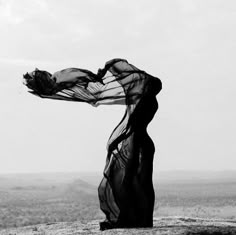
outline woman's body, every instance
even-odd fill
[[[73,69],[62,70],[52,75],[50,81],[45,78],[38,88],[37,78],[30,74],[26,74],[29,78],[25,77],[28,87],[34,90],[34,92],[42,97],[86,102],[96,106],[103,104],[122,104],[126,105],[126,111],[124,117],[112,133],[108,141],[106,165],[104,171],[104,177],[98,188],[100,207],[106,215],[106,220],[101,223],[101,230],[105,229],[119,227],[151,227],[153,223],[154,193],[152,180],[154,145],[146,130],[149,123],[158,109],[158,105],[155,97],[161,89],[161,81],[157,78],[152,76],[130,64],[126,60],[120,59],[114,59],[107,62],[104,68],[99,70],[97,76],[87,70]],[[104,76],[108,74],[109,72],[111,76]]]
[[[108,145],[107,163],[104,172],[104,177],[99,187],[99,191],[100,205],[107,217],[106,223],[101,223],[101,227],[105,229],[112,227],[151,227],[153,223],[154,196],[154,192],[152,180],[153,164],[154,151],[155,151],[154,145],[146,130],[148,124],[153,117],[158,107],[155,97],[147,96],[140,101],[130,118],[136,120],[131,120],[130,132],[127,138],[124,138],[114,149],[109,149],[110,146]],[[112,212],[114,211],[119,211],[116,213]]]

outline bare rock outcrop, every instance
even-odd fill
[[[99,221],[95,220],[87,223],[78,222],[65,222],[46,224],[41,224],[30,226],[0,230],[0,235],[67,235],[90,234],[117,235],[131,234],[144,235],[153,235],[151,234],[160,235],[181,235],[179,234],[190,235],[236,235],[236,220],[225,220],[207,219],[184,217],[163,217],[161,218],[155,218],[153,228],[145,228],[123,229],[115,229],[103,231],[99,231]]]

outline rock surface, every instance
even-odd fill
[[[66,235],[89,234],[118,235],[129,234],[146,235],[150,234],[163,235],[177,235],[181,234],[190,235],[196,234],[205,235],[222,235],[236,235],[236,220],[225,220],[207,219],[184,217],[163,217],[161,218],[156,218],[154,221],[154,228],[145,228],[123,229],[115,229],[103,231],[99,231],[99,221],[95,220],[87,223],[75,222],[65,222],[46,224],[42,224],[30,226],[0,230],[0,235]]]

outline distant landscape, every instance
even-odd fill
[[[102,177],[102,173],[56,173],[34,174],[16,174],[0,175],[0,229],[11,227],[15,227],[45,223],[49,223],[67,221],[87,221],[96,219],[103,220],[104,216],[99,207],[99,203],[97,193],[97,187]],[[177,216],[185,216],[209,218],[219,218],[234,220],[236,219],[236,172],[232,171],[210,172],[170,171],[172,172],[159,172],[154,177],[154,182],[156,197],[156,201],[154,217]]]

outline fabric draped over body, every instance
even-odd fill
[[[158,108],[158,104],[155,97],[160,91],[162,87],[161,81],[157,78],[141,70],[130,64],[125,59],[114,59],[107,62],[104,68],[99,70],[97,75],[88,70],[73,68],[65,69],[52,74],[45,71],[36,70],[31,73],[25,75],[26,85],[30,88],[32,93],[44,98],[72,101],[86,102],[95,106],[103,104],[122,104],[126,105],[125,113],[122,119],[111,134],[107,144],[107,155],[103,178],[99,186],[98,191],[100,206],[106,217],[105,223],[101,225],[105,229],[115,227],[145,227],[152,226],[152,220],[155,198],[152,180],[154,145],[146,130],[147,126],[152,119]]]

